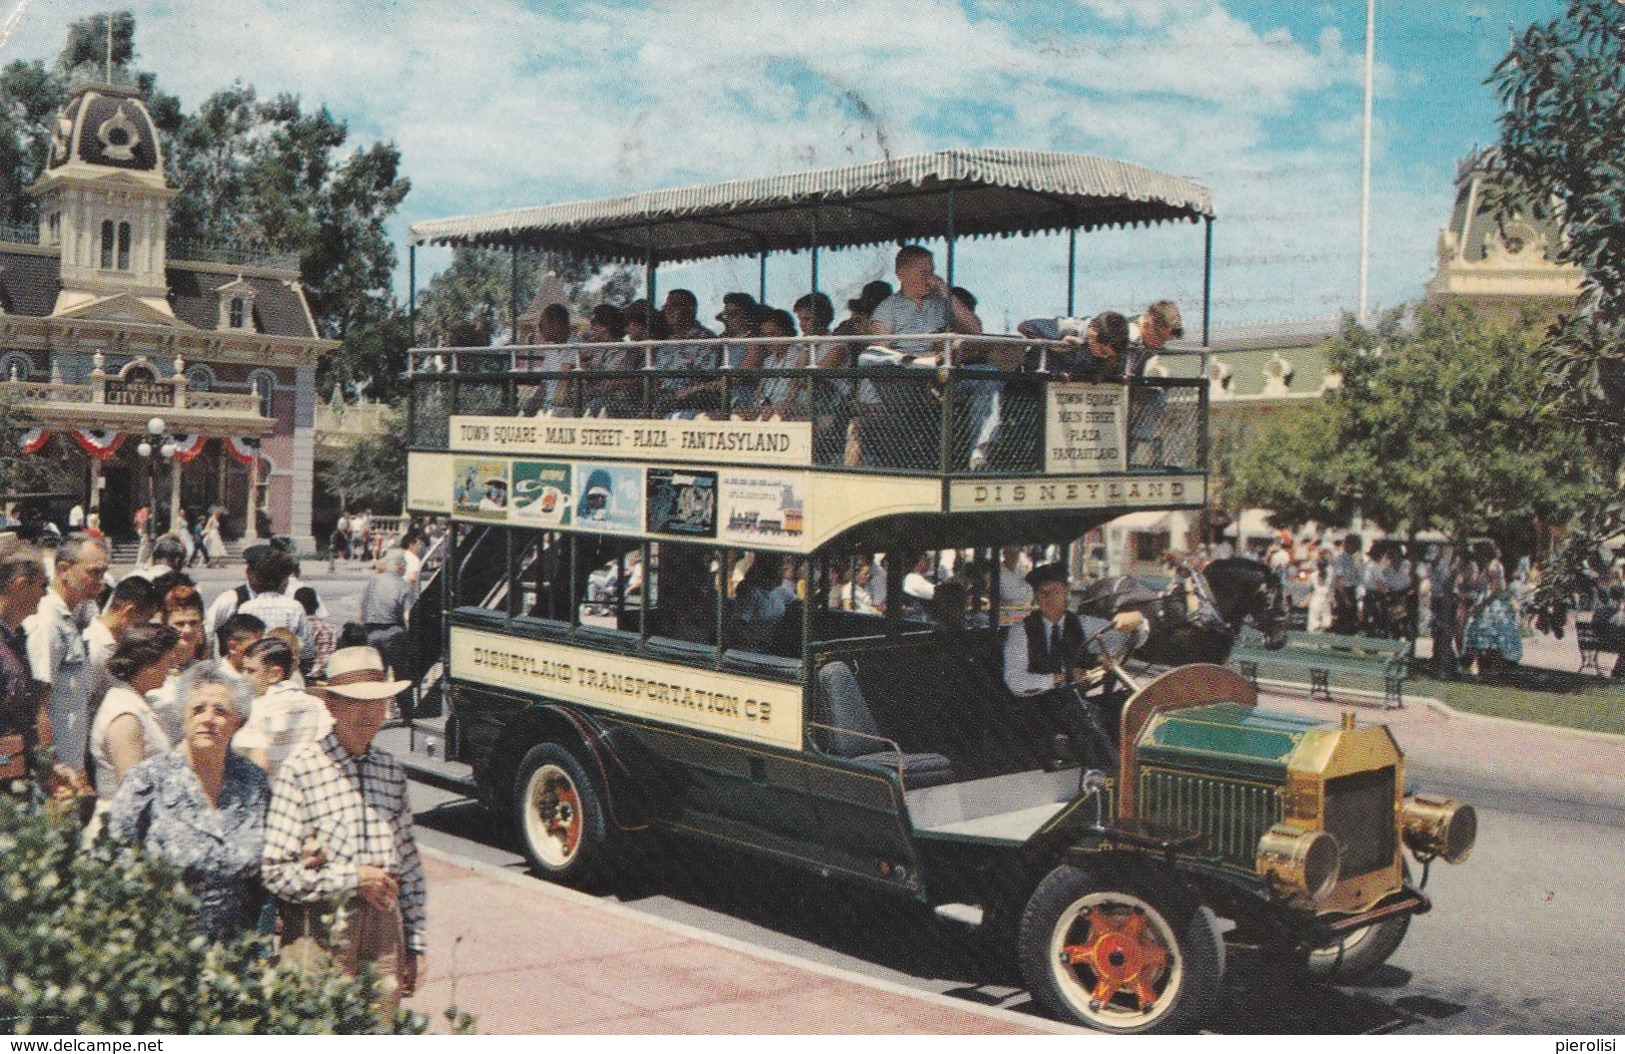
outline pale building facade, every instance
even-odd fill
[[[287,535],[310,547],[314,449],[315,373],[320,356],[337,343],[320,338],[299,280],[296,260],[171,245],[167,235],[168,204],[176,193],[165,180],[162,146],[147,110],[131,89],[90,84],[77,92],[54,120],[50,164],[34,189],[41,218],[36,238],[13,230],[0,239],[0,392],[25,420],[55,439],[37,438],[39,455],[83,460],[83,503],[111,537],[134,534],[134,510],[150,501],[164,520],[183,508],[194,517],[221,506],[227,536]]]

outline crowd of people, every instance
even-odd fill
[[[298,561],[280,545],[254,545],[244,551],[246,581],[204,604],[181,539],[167,534],[152,547],[152,560],[110,584],[108,543],[86,533],[70,533],[56,548],[49,570],[46,552],[11,535],[0,539],[0,753],[26,762],[0,771],[0,789],[70,812],[77,801],[88,839],[104,836],[140,846],[174,864],[197,899],[199,932],[217,942],[252,932],[275,937],[282,960],[310,968],[335,962],[353,974],[363,962],[378,966],[382,1009],[389,1011],[415,987],[423,964],[425,883],[414,840],[404,769],[372,743],[393,704],[409,696],[403,631],[410,607],[406,552],[421,556],[422,535],[403,537],[362,597],[363,622],[334,626],[314,588],[300,583]]]
[[[593,309],[581,333],[564,303],[547,305],[538,322],[538,338],[547,347],[527,361],[540,372],[683,371],[656,382],[653,411],[661,417],[812,421],[820,462],[871,463],[863,448],[886,442],[885,425],[899,420],[920,432],[910,400],[918,401],[924,387],[887,385],[843,376],[814,386],[801,377],[768,375],[724,385],[723,370],[847,369],[862,366],[938,366],[951,354],[953,366],[986,372],[1038,371],[1077,380],[1122,381],[1141,375],[1147,358],[1184,333],[1181,315],[1173,301],[1159,299],[1134,321],[1112,310],[1087,318],[1040,318],[1021,323],[1020,335],[1056,344],[1030,347],[967,339],[984,333],[974,294],[961,287],[949,287],[937,273],[931,252],[909,244],[895,254],[896,288],[884,280],[871,281],[847,304],[848,316],[836,325],[834,304],[817,291],[798,298],[789,310],[765,304],[744,291],[725,294],[716,331],[699,322],[698,300],[689,289],[671,289],[658,308],[642,298],[622,307],[603,303]],[[642,400],[642,384],[630,378],[596,381],[584,376],[580,382],[560,378],[538,385],[520,411],[533,416],[628,416],[617,407]],[[965,459],[974,470],[988,463],[1001,421],[997,378],[961,380],[958,392],[970,425]],[[940,341],[892,337],[943,333],[959,337],[949,352]],[[644,349],[614,345],[645,341],[669,342]],[[789,340],[788,338],[858,337],[872,340]]]
[[[1398,638],[1432,637],[1434,671],[1439,677],[1476,676],[1523,661],[1523,638],[1534,626],[1533,598],[1539,573],[1527,556],[1520,558],[1509,576],[1496,543],[1482,539],[1458,554],[1452,547],[1430,544],[1415,554],[1401,541],[1383,538],[1366,546],[1360,534],[1349,532],[1334,543],[1323,534],[1299,536],[1282,529],[1265,546],[1235,555],[1228,543],[1200,548],[1181,561],[1199,569],[1212,559],[1240,555],[1260,560],[1278,575],[1290,595],[1301,599],[1306,632]]]

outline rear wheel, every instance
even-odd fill
[[[1197,1027],[1216,1006],[1223,972],[1223,948],[1212,912],[1175,879],[1141,875],[1131,880],[1098,877],[1079,867],[1063,864],[1048,875],[1029,900],[1022,919],[1019,946],[1021,969],[1035,998],[1052,1014],[1087,1026],[1118,1033],[1177,1032]]]
[[[514,801],[515,829],[530,865],[543,876],[567,884],[580,884],[602,869],[609,851],[611,835],[597,786],[574,754],[560,744],[548,742],[533,747],[525,756],[519,768]]]

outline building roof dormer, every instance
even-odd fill
[[[216,290],[218,311],[217,329],[245,332],[256,332],[259,328],[255,312],[256,287],[240,274],[235,280],[222,285]]]
[[[1529,209],[1520,209],[1510,216],[1498,215],[1490,199],[1495,180],[1493,151],[1479,151],[1469,156],[1458,166],[1455,203],[1446,226],[1439,233],[1435,273],[1426,286],[1427,300],[1453,299],[1466,302],[1480,312],[1495,315],[1514,315],[1530,304],[1561,308],[1572,304],[1580,292],[1581,270],[1557,260],[1563,232],[1555,216],[1537,218]]]

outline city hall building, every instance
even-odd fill
[[[40,219],[37,233],[8,231],[0,241],[0,397],[13,407],[13,420],[28,426],[21,448],[31,456],[57,457],[79,467],[80,501],[110,537],[135,534],[134,512],[150,501],[161,514],[184,508],[193,517],[222,506],[226,536],[290,535],[304,548],[311,548],[316,363],[336,342],[320,338],[298,278],[298,260],[169,244],[167,237],[168,206],[175,193],[166,183],[161,145],[147,110],[131,88],[90,84],[77,92],[54,120],[48,168],[34,188]]]

